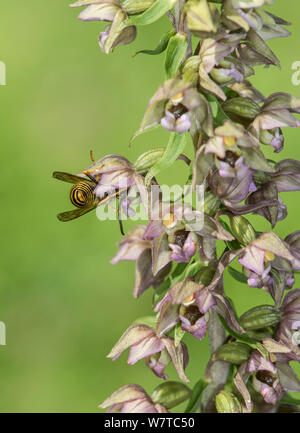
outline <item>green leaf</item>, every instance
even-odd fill
[[[175,268],[172,272],[171,276],[172,278],[173,279],[177,277],[182,275],[184,272],[187,266],[187,263],[178,263]]]
[[[157,176],[157,175],[171,166],[175,162],[178,157],[183,151],[185,147],[186,143],[186,134],[180,134],[172,133],[169,140],[167,147],[160,161],[157,163],[150,169],[145,178],[145,186],[149,186],[153,177]]]
[[[201,401],[202,394],[206,387],[207,387],[208,383],[202,379],[200,379],[193,388],[191,397],[185,410],[185,413],[192,413],[196,411],[199,406]]]
[[[280,402],[288,404],[297,405],[299,405],[300,407],[300,399],[296,399],[292,397],[287,394],[280,400]]]
[[[228,120],[229,118],[225,113],[223,110],[221,105],[218,100],[215,96],[210,94],[206,94],[205,96],[207,100],[208,100],[211,107],[213,118],[214,118],[215,126],[219,126],[222,125],[223,121],[227,119]]]
[[[177,0],[157,0],[152,6],[143,13],[138,15],[132,16],[126,21],[126,25],[148,25],[153,23],[163,16],[167,12],[172,9],[175,4]]]
[[[245,275],[241,272],[237,270],[230,266],[227,267],[229,268],[227,268],[231,276],[236,280],[243,283],[247,284],[247,279]]]
[[[165,67],[166,74],[167,78],[171,78],[175,76],[186,53],[188,45],[187,39],[186,35],[176,34],[170,38],[168,45],[166,54]]]
[[[168,46],[168,45],[170,38],[176,34],[174,30],[171,30],[166,33],[163,36],[159,42],[157,46],[154,50],[141,50],[134,53],[133,56],[134,57],[139,54],[156,55],[158,55],[165,51]]]
[[[245,342],[249,344],[252,344],[256,346],[257,343],[258,342],[245,334],[239,334],[233,331],[227,324],[224,318],[219,314],[218,315],[218,316],[223,326],[229,334],[235,338],[236,339]]]

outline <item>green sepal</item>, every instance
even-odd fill
[[[175,326],[174,331],[174,339],[175,347],[178,347],[181,341],[185,334],[185,332],[181,327],[181,323],[179,323]]]
[[[242,283],[248,284],[247,283],[247,277],[241,272],[230,266],[227,267],[230,275],[236,280]]]
[[[137,319],[133,322],[133,326],[135,324],[141,324],[146,325],[152,328],[155,328],[157,324],[157,316],[144,316]]]

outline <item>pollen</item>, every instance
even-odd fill
[[[189,296],[183,301],[183,305],[186,306],[187,306],[193,303],[195,299],[195,295],[193,294]]]
[[[269,251],[265,251],[265,260],[270,262],[274,260],[275,258],[275,256],[273,252]]]
[[[173,213],[170,213],[166,214],[163,218],[163,225],[166,227],[170,226],[175,220],[175,215]]]
[[[227,136],[229,137],[224,137],[224,142],[225,146],[230,148],[234,146],[236,142],[236,138],[232,136]]]

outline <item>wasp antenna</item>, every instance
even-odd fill
[[[90,150],[90,157],[92,162],[94,163],[95,162],[93,154],[93,150]]]

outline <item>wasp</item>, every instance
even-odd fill
[[[101,175],[97,174],[94,178],[89,171],[84,171],[83,174],[87,177],[83,177],[64,172],[54,171],[53,176],[54,178],[68,183],[73,184],[69,196],[71,203],[77,208],[72,210],[60,213],[56,216],[60,221],[65,222],[73,220],[93,210],[99,205],[107,204],[110,201],[115,198],[120,198],[121,193],[128,190],[125,188],[118,190],[113,193],[107,194],[102,198],[97,197],[94,191],[100,179]],[[118,211],[119,221],[121,233],[124,234],[124,232],[119,207]]]
[[[60,221],[65,222],[75,219],[89,212],[97,207],[101,200],[94,194],[94,190],[97,185],[96,180],[91,177],[86,179],[82,177],[68,173],[64,172],[59,172],[57,171],[53,173],[53,177],[59,180],[69,183],[73,184],[73,185],[70,191],[70,200],[73,205],[77,208],[66,212],[59,213],[57,217]]]

